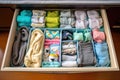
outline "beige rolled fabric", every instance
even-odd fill
[[[44,33],[39,29],[34,29],[31,34],[30,42],[28,43],[30,43],[28,49],[27,53],[26,54],[24,59],[24,63],[26,67],[40,67],[41,66],[42,58],[43,51],[44,41]]]

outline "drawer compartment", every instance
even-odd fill
[[[105,9],[101,9],[100,12],[101,10],[101,14],[104,24],[103,22],[104,26],[104,30],[106,35],[106,41],[108,45],[110,58],[111,64],[111,66],[109,67],[72,67],[68,68],[64,67],[56,68],[44,68],[40,67],[38,68],[34,68],[18,67],[10,67],[10,61],[11,57],[12,47],[14,41],[16,30],[17,25],[16,21],[16,17],[19,13],[19,9],[16,9],[14,15],[10,31],[7,44],[4,56],[2,65],[1,70],[4,71],[35,71],[42,72],[46,72],[53,73],[51,72],[59,73],[63,73],[63,72],[67,73],[71,72],[72,73],[87,72],[103,71],[115,71],[119,70],[118,64],[115,51],[114,46],[112,39],[111,33],[110,30],[108,21]]]

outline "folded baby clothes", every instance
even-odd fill
[[[48,67],[46,68],[51,67],[60,67],[61,64],[58,62],[53,61],[55,62],[47,62],[43,61],[42,63],[42,67]]]
[[[53,30],[46,30],[45,33],[46,38],[49,39],[59,39],[60,37],[60,32],[58,30],[54,31],[55,30],[51,31]]]
[[[61,10],[60,15],[60,17],[70,17],[72,15],[70,10]]]
[[[45,41],[44,45],[49,46],[52,44],[60,44],[60,39],[45,39]]]
[[[71,55],[73,56],[69,55],[62,55],[62,61],[76,61],[77,57],[77,55]]]
[[[73,33],[72,32],[67,30],[63,30],[62,33],[62,40],[72,40],[73,38]]]
[[[47,17],[58,17],[59,15],[59,11],[55,10],[57,11],[52,10],[54,11],[48,11],[47,13]]]
[[[102,18],[92,18],[88,19],[89,23],[89,27],[92,29],[97,28],[99,28],[103,26],[103,23]]]
[[[69,10],[61,10],[60,15],[60,27],[63,28],[70,28],[74,27],[75,23],[75,19],[71,11]]]
[[[92,43],[90,42],[79,42],[79,47],[78,45],[79,50],[78,48],[79,53],[78,60],[77,59],[79,66],[94,66],[96,63],[96,58],[93,52],[93,50]]]
[[[44,34],[40,29],[34,29],[31,34],[30,40],[29,43],[28,50],[26,54],[24,59],[24,63],[26,67],[40,67],[41,66],[42,58],[44,43],[44,37],[45,39]]]
[[[20,15],[17,16],[17,19],[16,19],[19,27],[23,26],[30,27],[31,22],[32,12],[31,10],[22,10],[21,12],[20,10]]]
[[[86,12],[82,10],[76,10],[75,12],[75,16],[77,20],[86,20],[87,18]]]
[[[90,19],[95,18],[99,18],[100,17],[98,12],[95,10],[88,10],[87,12],[88,18],[92,18]]]
[[[78,67],[77,61],[62,61],[62,67]]]
[[[74,32],[73,35],[74,40],[78,40],[83,41],[84,40],[83,33],[81,32],[77,33],[79,32]]]
[[[87,28],[88,23],[87,19],[86,12],[82,10],[76,10],[75,13],[76,20],[75,25],[76,28],[83,29]]]
[[[103,25],[103,21],[101,17],[98,12],[99,11],[94,10],[90,10],[88,11],[87,12],[88,16],[89,26],[91,29],[97,28],[101,28]]]
[[[46,23],[46,27],[49,28],[58,28],[59,26],[59,11],[48,11],[47,14],[46,19],[45,17]]]
[[[94,29],[92,30],[93,36],[93,40],[96,42],[100,43],[104,41],[105,41],[105,33],[101,31],[98,29]]]
[[[62,45],[62,54],[67,55],[75,55],[77,51],[76,52],[77,48],[76,50],[76,44],[73,42],[63,42]]]
[[[24,64],[24,58],[26,51],[27,46],[27,42],[29,34],[28,28],[26,27],[21,27],[17,32],[15,40],[13,46],[11,60],[11,66],[23,66]]]
[[[103,43],[95,43],[95,49],[98,61],[98,66],[102,67],[107,66],[107,67],[110,66],[110,60],[109,56],[108,47],[106,42],[101,42]]]
[[[33,14],[31,20],[32,23],[31,24],[32,27],[45,27],[45,18],[46,12],[43,10],[32,10]]]
[[[92,36],[90,31],[87,29],[85,30],[84,31],[84,41],[87,42],[91,41],[92,40]]]
[[[83,29],[87,28],[88,22],[87,20],[76,20],[75,25],[76,28]]]

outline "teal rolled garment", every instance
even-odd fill
[[[102,67],[106,67],[110,65],[110,61],[109,56],[108,47],[106,42],[102,42],[104,43],[95,43],[95,49],[98,60],[98,66]]]
[[[31,23],[31,17],[29,16],[22,16],[18,15],[17,18],[17,22],[26,23]]]
[[[22,10],[20,13],[21,16],[32,16],[32,11],[30,10]]]

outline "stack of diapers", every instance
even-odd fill
[[[72,14],[71,10],[61,10],[60,15],[60,28],[70,28],[74,27],[75,23],[75,19],[73,13]]]
[[[19,28],[16,34],[15,39],[12,50],[11,62],[11,66],[24,66],[24,57],[26,53],[27,44],[29,33],[29,29],[26,27],[23,27]]]
[[[59,67],[60,65],[60,59],[59,61],[60,53],[60,31],[58,30],[49,30],[49,29],[45,31],[45,37],[46,35],[44,46],[44,51],[43,58],[42,67]]]
[[[13,67],[23,67],[30,68],[28,67],[35,68],[58,68],[63,67],[67,68],[72,67],[109,67],[110,65],[109,48],[106,41],[107,36],[105,34],[104,30],[103,21],[99,10],[83,10],[63,9],[57,10],[59,9],[51,10],[36,10],[32,9],[34,10],[20,10],[20,12],[17,16],[16,20],[18,25],[17,25],[15,37],[12,48],[10,66]]]
[[[99,13],[97,12],[99,11],[93,10],[88,10],[87,13],[88,15],[89,27],[93,29],[94,28],[99,28],[103,26],[103,22],[101,17]]]
[[[33,27],[45,27],[45,21],[46,11],[42,10],[32,10],[32,15],[33,13],[31,21],[32,22],[31,25]]]
[[[45,19],[46,19],[46,27],[49,28],[58,28],[59,26],[59,11],[55,10],[57,11],[47,11],[47,15]]]
[[[30,27],[31,23],[32,11],[30,10],[24,10],[20,11],[20,14],[18,15],[16,20],[19,27],[24,26]]]
[[[87,28],[88,23],[87,18],[86,12],[82,10],[75,10],[75,15],[76,19],[75,26],[76,28],[83,29]]]
[[[62,67],[77,67],[78,66],[77,61],[77,50],[76,43],[74,42],[63,42],[62,45]]]

